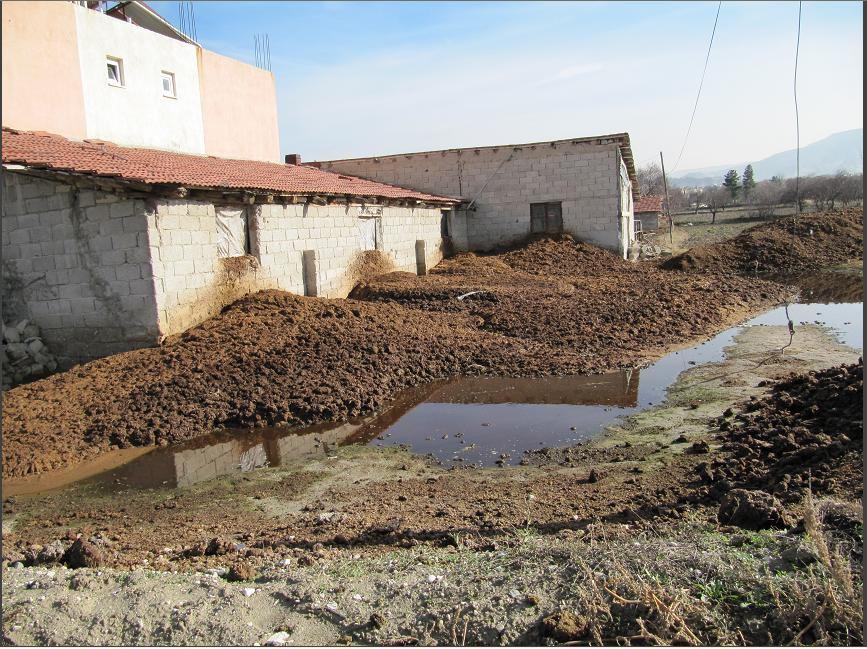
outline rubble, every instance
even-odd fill
[[[57,370],[58,364],[55,358],[44,343],[38,326],[26,319],[13,323],[2,323],[2,355],[0,359],[3,368],[2,375],[2,390],[5,391],[16,385],[41,378]]]

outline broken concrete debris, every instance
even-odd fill
[[[2,362],[3,366],[2,379],[2,389],[6,390],[14,386],[30,380],[41,378],[57,370],[58,364],[55,358],[50,352],[41,337],[41,333],[38,326],[26,319],[13,323],[3,323],[2,328]]]

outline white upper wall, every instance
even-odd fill
[[[205,154],[202,106],[196,47],[86,8],[75,5],[77,36],[88,138],[101,139],[124,145],[173,150],[198,154]],[[108,83],[106,57],[122,59],[124,87],[116,87]],[[174,73],[176,98],[164,97],[162,87],[162,71]]]

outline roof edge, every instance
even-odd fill
[[[351,158],[345,158],[310,161],[321,163],[346,162],[384,158],[458,152],[466,151],[491,150],[506,148],[521,148],[537,146],[577,143],[586,143],[601,140],[621,140],[621,145],[630,146],[629,132],[574,138],[567,138],[556,140],[547,140],[536,142],[480,146],[456,147],[442,149],[363,156]]]

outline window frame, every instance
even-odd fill
[[[105,60],[106,65],[107,83],[110,86],[114,87],[125,88],[125,76],[123,62],[123,58],[106,55]],[[112,80],[107,70],[113,66],[117,71],[118,80],[116,81]]]
[[[530,234],[559,234],[564,232],[563,216],[562,211],[562,201],[545,201],[547,202],[530,203]],[[541,224],[541,229],[533,226],[536,224]],[[556,228],[552,228],[551,225],[556,225]]]
[[[177,94],[176,77],[174,73],[162,69],[160,76],[161,80],[162,96],[168,98],[177,99]],[[171,81],[171,94],[168,94],[164,84],[167,78]]]

